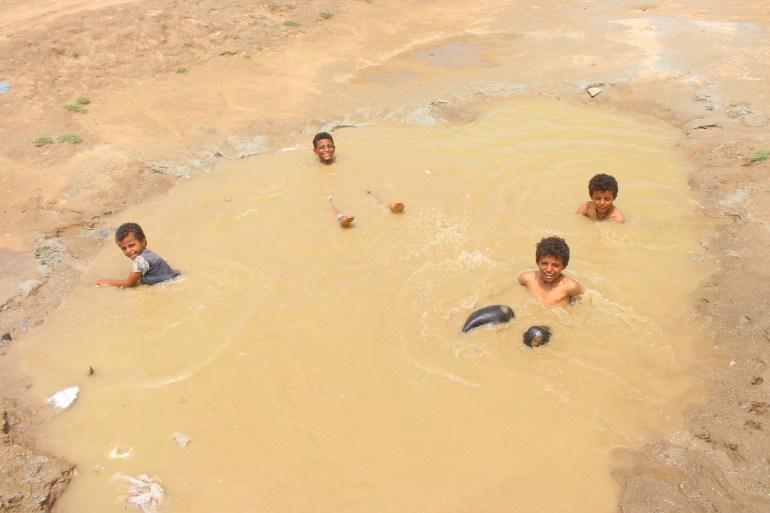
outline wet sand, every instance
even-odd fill
[[[720,6],[689,0],[668,6],[645,2],[482,2],[460,7],[442,1],[411,4],[393,1],[269,4],[142,2],[23,2],[2,0],[0,80],[11,85],[8,93],[0,95],[2,184],[5,198],[0,242],[0,329],[18,343],[55,308],[74,283],[82,283],[81,269],[96,249],[110,243],[108,231],[121,209],[162,193],[188,176],[216,170],[218,160],[239,158],[291,143],[304,144],[316,130],[396,119],[408,124],[463,126],[473,122],[490,102],[511,97],[542,96],[653,115],[679,128],[687,136],[679,148],[695,169],[691,179],[694,197],[723,227],[703,245],[721,267],[716,275],[704,276],[700,293],[691,300],[712,320],[718,343],[731,357],[714,371],[715,387],[709,400],[685,411],[687,431],[665,434],[641,447],[618,451],[621,511],[765,511],[770,508],[768,458],[768,311],[763,294],[768,273],[760,263],[768,249],[768,160],[745,166],[748,156],[770,148],[767,128],[770,33],[768,2],[739,1]],[[17,503],[16,511],[35,511],[34,494],[46,496],[45,507],[50,508],[71,474],[69,465],[53,458],[32,460],[38,406],[19,403],[7,392],[3,394],[1,503]],[[32,471],[42,478],[38,488],[22,481]],[[55,142],[63,134],[79,135],[81,143]],[[61,108],[88,97],[82,112]],[[52,137],[52,143],[35,146],[40,137]]]

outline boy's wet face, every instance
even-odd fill
[[[133,260],[145,249],[147,244],[146,239],[140,240],[137,239],[134,233],[129,233],[126,237],[117,242],[124,255]]]
[[[591,195],[591,199],[593,202],[596,210],[600,217],[604,214],[608,213],[610,208],[612,207],[613,202],[616,198],[616,194],[610,190],[604,191],[594,191]]]
[[[318,156],[321,162],[325,164],[331,164],[333,160],[335,149],[334,143],[329,139],[321,139],[316,142],[316,145],[314,149],[314,153]]]
[[[537,263],[542,280],[546,283],[551,284],[556,282],[559,278],[562,272],[565,267],[562,259],[552,256],[542,256]]]

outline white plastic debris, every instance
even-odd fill
[[[128,487],[127,494],[119,497],[128,504],[138,507],[145,513],[155,513],[159,512],[165,497],[165,492],[160,483],[160,479],[156,476],[150,476],[146,474],[141,474],[136,478],[118,473],[113,476],[113,480],[125,483]]]
[[[190,437],[180,432],[175,432],[171,435],[175,440],[181,449],[182,448],[183,448],[190,443],[191,439]]]
[[[127,447],[120,444],[116,444],[107,454],[107,458],[113,460],[123,459],[127,458],[131,456],[133,452],[133,447]]]
[[[76,386],[73,386],[57,392],[47,399],[46,402],[62,410],[66,409],[71,406],[71,405],[78,396],[80,388]]]

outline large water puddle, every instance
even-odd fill
[[[226,163],[214,173],[180,184],[164,199],[130,208],[114,222],[137,221],[145,227],[150,247],[185,274],[177,282],[127,290],[81,286],[9,355],[33,385],[26,393],[36,403],[63,387],[80,386],[80,398],[51,422],[42,444],[77,463],[80,473],[60,504],[60,513],[124,511],[124,486],[111,480],[114,474],[159,476],[167,493],[166,511],[291,512],[615,512],[617,489],[611,474],[613,449],[634,444],[661,430],[678,430],[684,403],[703,397],[706,376],[717,358],[708,328],[694,310],[693,291],[713,270],[699,242],[712,228],[687,192],[687,167],[671,149],[681,135],[672,127],[648,117],[581,107],[558,101],[540,100],[500,104],[473,124],[457,129],[386,125],[335,130],[339,161],[329,168],[315,162],[309,136],[282,145],[302,148]],[[543,236],[563,236],[573,251],[567,272],[588,289],[582,302],[566,309],[544,308],[516,283],[517,273],[534,267],[534,246]],[[615,175],[621,188],[617,202],[629,220],[623,225],[592,222],[573,213],[587,195],[587,180],[598,171]],[[511,304],[517,317],[501,329],[482,328],[463,335],[460,329],[471,310],[494,303]],[[86,271],[86,279],[127,275],[131,262],[109,243]],[[534,350],[522,345],[522,332],[532,324],[549,324],[555,333],[549,345]],[[356,219],[351,229],[339,228],[327,197]],[[404,214],[391,214],[366,188],[384,202],[405,202]],[[192,440],[182,449],[172,434],[181,432]]]

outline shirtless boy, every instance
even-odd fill
[[[563,306],[569,304],[571,299],[580,295],[583,291],[582,286],[575,280],[562,274],[569,261],[569,248],[564,239],[553,236],[541,240],[536,247],[536,263],[538,267],[538,271],[525,271],[519,275],[518,280],[520,284],[526,286],[528,290],[544,304],[550,306]]]
[[[106,278],[95,280],[95,285],[119,287],[123,288],[136,286],[140,283],[151,285],[172,279],[180,275],[180,272],[170,267],[168,263],[155,253],[147,248],[147,240],[141,226],[135,223],[124,223],[116,231],[115,238],[116,242],[125,256],[131,259],[133,263],[131,271],[126,279],[114,279]]]
[[[577,214],[581,214],[593,220],[612,220],[620,223],[624,223],[624,217],[619,208],[612,204],[617,197],[619,188],[615,178],[606,174],[598,174],[590,179],[588,188],[591,200],[584,202],[578,207]]]

